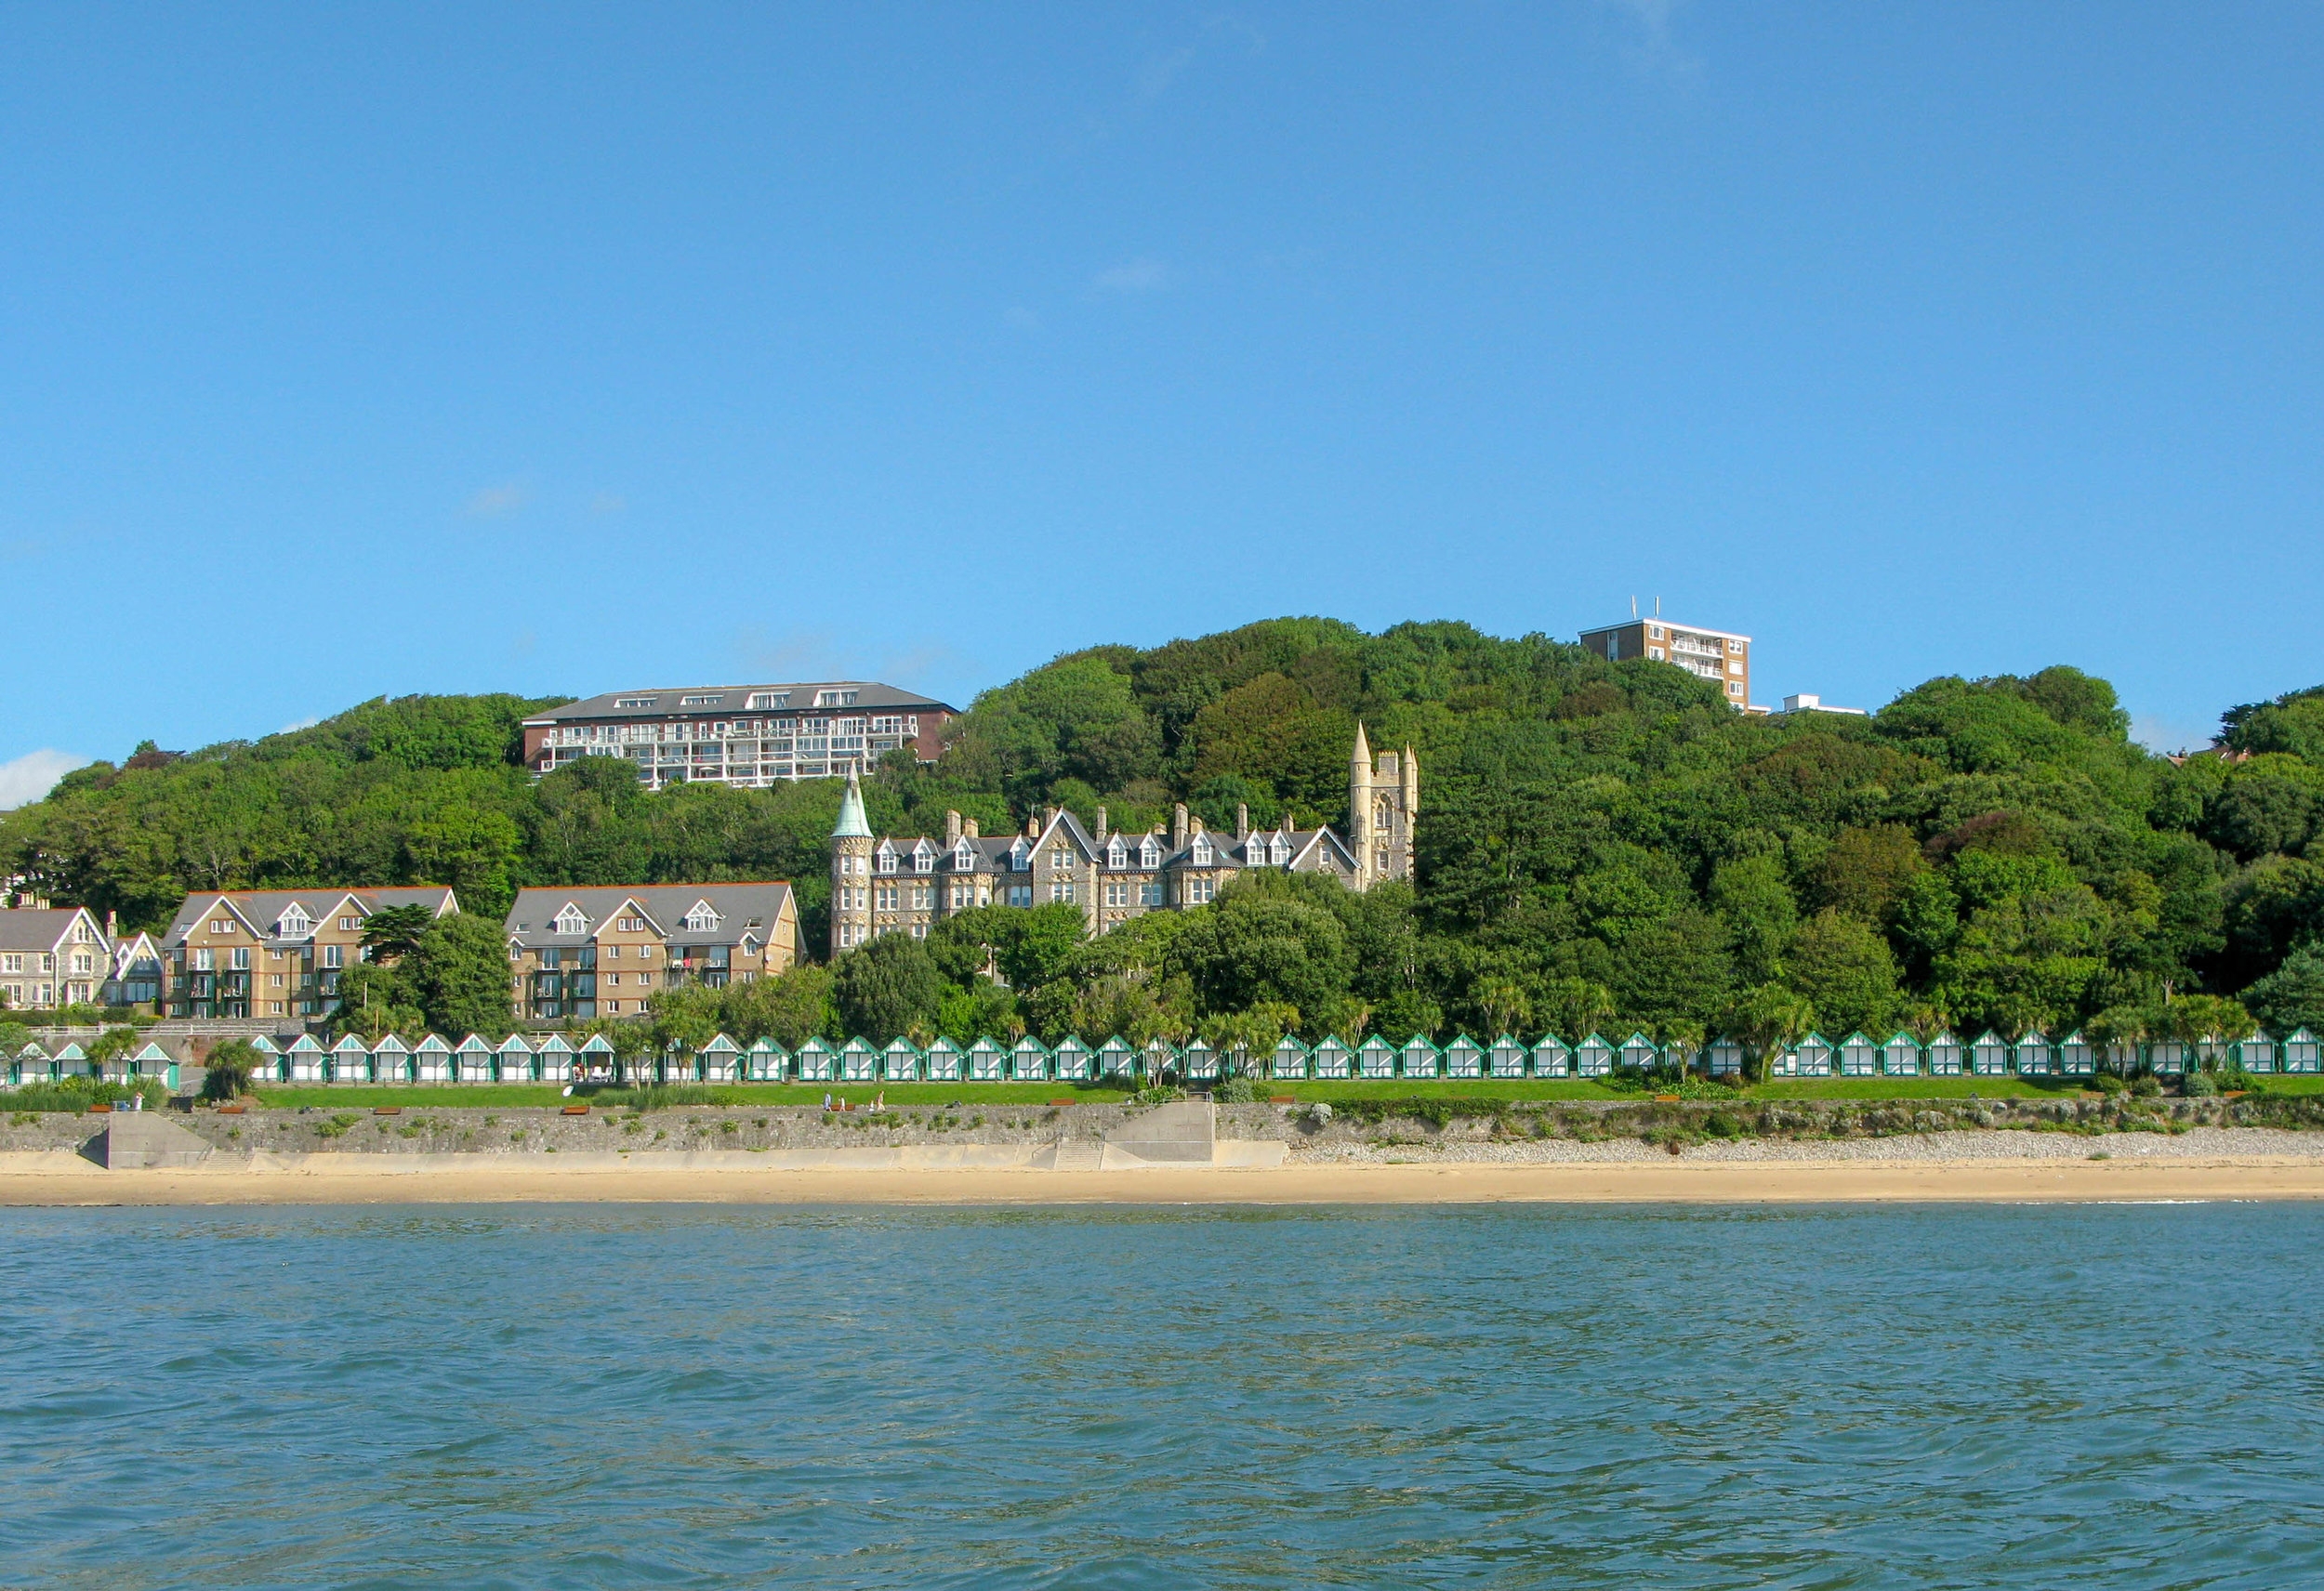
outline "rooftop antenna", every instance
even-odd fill
[[[1639,617],[1637,598],[1633,595],[1631,598],[1631,610],[1632,620],[1634,621]]]
[[[1654,616],[1658,619],[1660,616],[1660,599],[1658,596],[1655,598]]]

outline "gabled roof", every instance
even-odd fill
[[[351,902],[363,918],[384,908],[416,904],[428,906],[439,917],[459,910],[454,891],[447,886],[380,887],[333,887],[288,890],[205,891],[188,894],[163,937],[164,945],[182,944],[194,926],[222,901],[256,940],[302,943],[279,939],[274,929],[285,912],[295,903],[318,926],[341,914],[341,907]]]
[[[15,952],[56,953],[63,949],[74,923],[85,919],[96,935],[96,947],[110,953],[110,942],[105,938],[101,924],[84,907],[0,910],[0,950]]]
[[[717,944],[730,942],[755,925],[759,934],[765,937],[786,912],[796,915],[790,885],[785,881],[607,887],[536,888],[521,890],[504,924],[511,943],[533,948],[593,944],[596,933],[628,908],[634,908],[661,938],[677,944]],[[707,903],[721,918],[718,928],[695,933],[683,928],[685,917],[698,903]],[[555,919],[567,903],[577,906],[588,923],[582,934],[557,933]]]

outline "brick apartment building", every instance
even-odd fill
[[[643,1015],[653,992],[689,985],[717,988],[786,971],[797,962],[797,910],[788,883],[754,882],[614,887],[537,888],[521,890],[507,920],[513,1013],[519,1019],[547,1021]]]
[[[1581,632],[1578,644],[1610,661],[1641,658],[1671,663],[1703,678],[1721,684],[1730,706],[1749,711],[1750,701],[1750,637],[1676,624],[1657,617]]]
[[[339,973],[365,959],[362,941],[367,918],[389,907],[424,905],[438,918],[459,911],[454,893],[448,887],[419,886],[405,888],[199,892],[187,897],[161,940],[163,1011],[174,1018],[320,1018],[337,1008]]]
[[[35,906],[0,910],[0,1005],[11,1010],[31,1010],[89,1002],[97,999],[112,970],[111,943],[92,914],[85,908],[54,909]]]
[[[887,752],[908,748],[922,761],[934,761],[943,750],[942,729],[957,712],[946,703],[874,681],[628,690],[605,694],[537,715],[522,721],[523,756],[527,767],[541,774],[591,754],[627,756],[651,789],[685,782],[712,781],[746,788],[765,788],[776,782],[865,772]]]

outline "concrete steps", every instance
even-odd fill
[[[92,1157],[110,1169],[179,1169],[197,1165],[213,1155],[213,1147],[198,1136],[155,1112],[112,1112],[103,1132],[92,1142]]]

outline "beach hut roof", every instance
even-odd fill
[[[1841,1041],[1842,1046],[1875,1047],[1871,1039],[1858,1029],[1850,1032]]]
[[[1532,1046],[1537,1055],[1554,1055],[1570,1053],[1566,1045],[1552,1032],[1545,1032]]]
[[[374,1053],[379,1055],[398,1055],[410,1053],[409,1047],[397,1034],[390,1033],[379,1040],[374,1047]]]
[[[1395,1046],[1380,1034],[1375,1033],[1366,1038],[1359,1046],[1359,1052],[1364,1053],[1379,1054],[1382,1052],[1394,1053]]]
[[[67,1061],[86,1059],[86,1053],[78,1042],[69,1042],[61,1049],[57,1052],[53,1058]]]
[[[250,1041],[252,1046],[261,1054],[279,1055],[282,1050],[269,1035],[259,1034],[252,1037]]]
[[[1907,1030],[1899,1029],[1885,1041],[1882,1047],[1895,1047],[1900,1045],[1911,1045],[1918,1048],[1918,1040]]]
[[[1013,1053],[1023,1055],[1040,1055],[1045,1057],[1050,1053],[1037,1038],[1028,1032],[1014,1043],[1012,1049]]]
[[[47,1051],[36,1041],[27,1043],[19,1053],[19,1059],[39,1059],[43,1060],[50,1058]]]
[[[1445,1047],[1446,1053],[1460,1052],[1465,1053],[1482,1053],[1482,1047],[1465,1033],[1461,1032]]]
[[[132,1058],[136,1061],[157,1060],[170,1062],[176,1059],[156,1041],[149,1040]]]
[[[535,1053],[543,1056],[573,1054],[572,1046],[561,1034],[550,1033],[535,1046]]]
[[[1818,1048],[1829,1051],[1833,1046],[1829,1041],[1815,1031],[1811,1031],[1799,1041],[1795,1047],[1802,1052]]]
[[[1496,1053],[1522,1049],[1526,1047],[1511,1033],[1505,1032],[1495,1039],[1490,1046]]]
[[[1319,1055],[1350,1053],[1349,1046],[1335,1035],[1327,1034],[1325,1038],[1317,1043],[1314,1047],[1313,1053]]]
[[[1948,1030],[1941,1030],[1929,1042],[1928,1047],[1948,1046],[1957,1048],[1961,1045],[1959,1039]]]
[[[1133,1046],[1117,1033],[1111,1036],[1099,1046],[1099,1054],[1112,1056],[1125,1056],[1136,1053]]]
[[[1430,1039],[1422,1034],[1415,1033],[1402,1045],[1401,1050],[1406,1053],[1424,1053],[1433,1056],[1441,1053]]]
[[[1089,1053],[1088,1046],[1075,1035],[1069,1034],[1060,1041],[1052,1053],[1059,1056],[1085,1054]]]
[[[2048,1041],[2043,1033],[2037,1028],[2028,1031],[2016,1042],[2020,1047],[2038,1046],[2047,1045]]]
[[[1182,1053],[1185,1055],[1193,1055],[1198,1053],[1211,1053],[1211,1046],[1197,1035],[1186,1045]]]
[[[2301,1026],[2286,1036],[2285,1043],[2290,1044],[2311,1044],[2317,1042],[2314,1034],[2305,1026]]]
[[[431,1032],[426,1034],[416,1047],[416,1053],[437,1055],[450,1053],[452,1048],[442,1037]]]
[[[366,1045],[356,1035],[350,1033],[341,1037],[331,1048],[331,1054],[340,1054],[362,1055],[369,1053]]]
[[[971,1044],[969,1054],[988,1055],[1001,1053],[1001,1047],[995,1040],[988,1036],[981,1035]]]
[[[830,1055],[834,1053],[829,1045],[819,1036],[812,1036],[799,1048],[796,1054],[800,1057],[819,1057]]]
[[[711,1040],[703,1046],[702,1054],[741,1054],[740,1046],[730,1037],[721,1032],[715,1034]]]
[[[753,1041],[747,1052],[754,1055],[780,1055],[784,1053],[780,1045],[776,1045],[770,1036],[762,1035]]]
[[[301,1033],[289,1047],[289,1053],[296,1055],[318,1054],[324,1052],[324,1047],[312,1034]]]
[[[1593,1031],[1581,1040],[1576,1047],[1579,1049],[1593,1049],[1601,1051],[1611,1051],[1614,1047],[1599,1033]]]
[[[1715,1052],[1724,1053],[1739,1051],[1741,1047],[1740,1042],[1732,1035],[1723,1033],[1711,1039],[1707,1047]]]
[[[940,1035],[928,1046],[926,1053],[931,1056],[940,1055],[957,1055],[961,1053],[958,1047],[947,1037]]]
[[[860,1055],[879,1053],[865,1039],[860,1036],[849,1038],[841,1047],[839,1053]]]
[[[577,1053],[589,1056],[613,1055],[615,1049],[602,1032],[590,1035],[580,1046]]]
[[[908,1055],[917,1057],[923,1053],[905,1037],[899,1035],[889,1043],[885,1047],[883,1053],[889,1055]]]
[[[472,1032],[463,1038],[456,1047],[456,1053],[464,1054],[492,1053],[494,1047],[482,1038],[480,1034]]]
[[[1312,1053],[1307,1045],[1293,1033],[1286,1033],[1278,1041],[1274,1048],[1277,1053],[1291,1053],[1307,1054]]]

